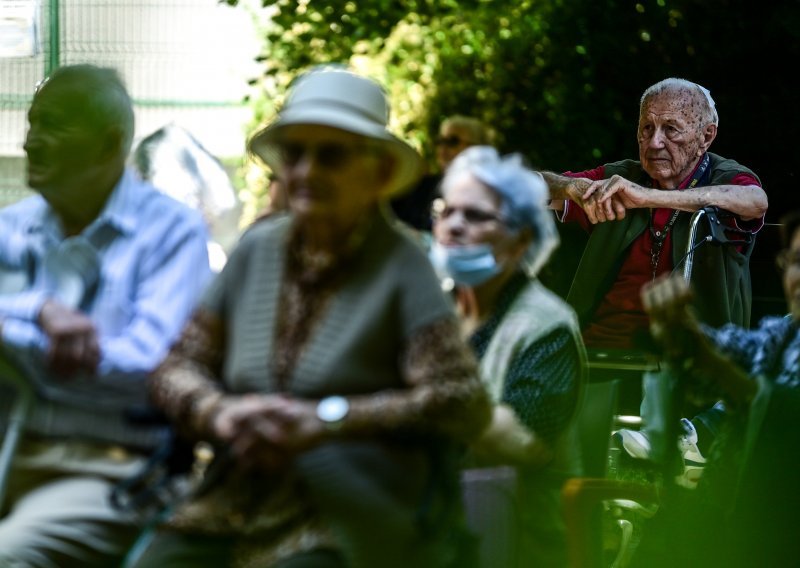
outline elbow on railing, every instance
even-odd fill
[[[743,220],[747,221],[760,218],[766,214],[768,207],[768,198],[765,192],[759,187],[754,187],[748,194],[748,198],[745,203],[741,203],[739,207],[731,210],[740,216]]]
[[[768,199],[765,193],[761,192],[760,191],[760,195],[756,196],[754,200],[753,208],[755,213],[752,218],[760,218],[766,215],[768,207]]]

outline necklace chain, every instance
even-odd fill
[[[655,280],[658,265],[663,247],[669,232],[677,219],[680,211],[674,210],[670,218],[660,231],[656,230],[653,225],[653,214],[652,211],[650,217],[651,249],[651,265],[652,279]]]
[[[652,240],[651,245],[651,264],[652,280],[655,280],[658,265],[663,247],[669,232],[677,219],[680,212],[679,210],[673,210],[671,217],[660,231],[655,229],[653,225],[654,212],[651,209],[649,221],[649,226]],[[710,163],[710,156],[706,153],[703,157],[692,178],[686,189],[693,189],[703,177]]]

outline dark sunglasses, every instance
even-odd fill
[[[452,136],[443,137],[438,135],[435,139],[435,144],[438,146],[444,146],[452,148],[460,145],[465,143],[464,139],[454,135]]]
[[[354,157],[368,151],[375,150],[374,146],[367,144],[344,144],[331,142],[313,145],[296,142],[283,142],[279,146],[283,163],[288,166],[292,167],[296,165],[307,155],[312,157],[313,161],[320,166],[327,169],[336,169],[346,166]]]

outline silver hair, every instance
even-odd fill
[[[696,83],[683,79],[674,77],[665,79],[647,88],[642,95],[640,102],[640,111],[644,106],[646,101],[651,98],[665,92],[678,91],[689,91],[702,94],[702,99],[705,103],[704,116],[707,124],[719,125],[719,119],[715,103],[708,89]]]
[[[473,176],[494,191],[501,198],[501,208],[506,226],[513,231],[528,229],[532,232],[532,240],[522,260],[522,265],[529,277],[535,277],[548,260],[559,243],[559,237],[552,215],[546,206],[549,194],[548,187],[541,174],[526,167],[520,154],[500,156],[496,149],[490,146],[473,146],[460,153],[451,164],[446,173],[442,182],[442,192],[445,196],[456,179],[467,173]]]

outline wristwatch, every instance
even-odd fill
[[[349,402],[345,397],[339,396],[329,396],[319,401],[316,408],[316,415],[325,425],[327,429],[334,431],[338,430],[347,415],[349,411]]]

